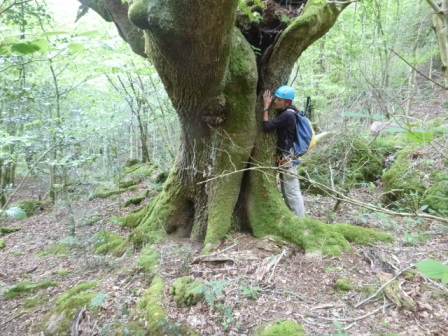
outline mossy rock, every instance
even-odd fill
[[[102,293],[90,290],[97,285],[97,282],[85,282],[87,283],[82,283],[75,286],[63,293],[54,301],[53,309],[49,313],[45,319],[47,323],[45,334],[54,335],[69,335],[71,322],[77,311],[85,306],[90,306],[93,299]]]
[[[144,195],[139,195],[132,197],[125,201],[124,206],[126,207],[132,205],[137,205],[141,203],[146,197],[146,194],[142,194]]]
[[[29,199],[27,200],[23,200],[14,204],[14,206],[18,207],[24,211],[26,213],[27,217],[29,217],[35,214],[37,210],[41,209],[42,210],[44,209],[45,205],[45,203],[37,200]]]
[[[141,162],[137,159],[135,158],[132,158],[128,159],[125,165],[125,167],[131,167],[136,165],[140,163]]]
[[[167,179],[169,175],[169,171],[163,171],[156,175],[152,180],[153,183],[159,184],[163,184]]]
[[[4,293],[4,297],[7,299],[13,299],[19,296],[23,296],[30,293],[35,292],[41,289],[44,289],[50,287],[57,286],[58,284],[57,282],[53,281],[43,281],[43,282],[35,284],[36,283],[25,282],[15,285],[9,289],[9,290]]]
[[[175,280],[168,293],[173,296],[173,300],[181,307],[190,306],[197,304],[203,297],[203,291],[200,289],[204,286],[204,282],[201,280],[195,280],[190,276],[185,276],[187,277],[182,277]]]
[[[298,174],[304,177],[311,176],[313,180],[327,186],[335,185],[344,189],[348,189],[361,182],[369,182],[377,180],[382,175],[382,159],[381,154],[376,153],[369,148],[366,140],[359,137],[345,137],[324,139],[324,143],[320,143],[311,153],[303,157],[298,169]],[[306,181],[301,181],[302,189],[306,189],[309,192],[320,194],[327,194],[327,192],[317,186],[314,186]]]
[[[295,322],[287,320],[279,319],[271,323],[261,325],[256,327],[255,330],[254,335],[259,336],[304,336],[305,334],[303,327]]]
[[[405,148],[397,153],[395,161],[388,171],[383,174],[382,178],[384,189],[382,200],[386,205],[406,206],[414,211],[424,208],[443,214],[448,214],[448,173],[446,173],[446,163],[441,161],[435,162],[429,149],[422,146],[413,145]]]
[[[95,253],[100,254],[106,254],[110,253],[118,256],[122,255],[125,251],[126,243],[126,238],[125,238],[114,232],[104,230],[97,233],[94,238],[93,243],[93,249]]]
[[[353,286],[350,280],[348,279],[340,278],[335,281],[335,288],[340,291],[348,291],[353,289]]]

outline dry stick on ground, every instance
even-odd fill
[[[399,272],[391,279],[385,283],[371,296],[354,306],[356,308],[360,307],[360,306],[369,301],[373,298],[392,282],[396,279],[404,272],[413,267],[414,267],[414,265],[410,265]]]
[[[282,258],[286,253],[287,249],[285,247],[282,252],[276,260],[272,268],[272,271],[267,281],[268,283],[271,282],[273,276],[275,272],[276,267]]]
[[[317,318],[329,321],[340,322],[352,322],[361,320],[375,314],[379,311],[383,309],[385,307],[387,308],[391,306],[393,304],[386,304],[384,307],[383,305],[368,313],[364,315],[352,318],[328,318],[315,315],[308,315],[311,317]]]
[[[215,252],[207,255],[201,255],[195,258],[191,261],[191,264],[195,264],[200,262],[203,261],[219,261],[216,259],[211,259],[216,256],[223,253],[228,250],[232,249],[234,247],[238,245],[236,244],[234,244],[220,251]],[[229,260],[234,262],[234,260],[229,258],[224,259],[227,260]]]

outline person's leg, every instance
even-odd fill
[[[297,174],[297,168],[293,166],[289,168],[284,168],[285,172],[282,172],[280,177],[281,179],[281,187],[283,196],[288,207],[299,217],[305,217],[305,208],[303,199],[300,188],[300,184],[296,176]]]

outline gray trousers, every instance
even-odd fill
[[[281,188],[282,192],[285,202],[291,211],[293,211],[297,216],[302,218],[305,217],[305,208],[303,199],[300,188],[300,184],[297,175],[297,170],[295,166],[291,165],[290,167],[285,167],[281,168],[280,173]]]

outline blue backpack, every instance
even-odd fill
[[[296,139],[294,142],[294,152],[295,156],[299,157],[303,155],[313,148],[316,143],[315,133],[308,118],[307,118],[303,112],[294,110],[295,109],[288,109],[294,113],[296,120]]]

